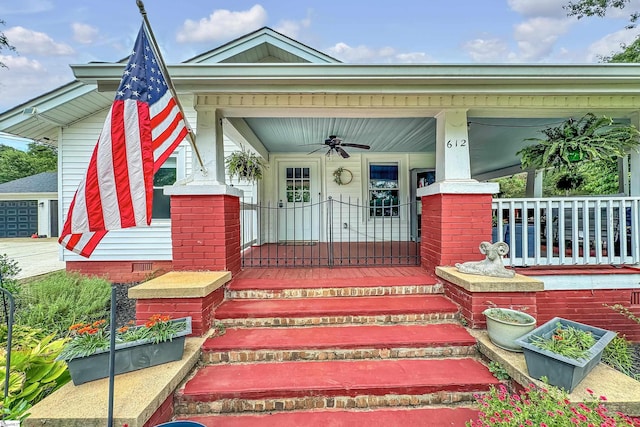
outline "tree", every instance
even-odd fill
[[[6,49],[10,51],[15,51],[15,47],[9,44],[9,42],[7,38],[3,32],[0,32],[0,52],[4,49]],[[7,68],[7,67],[4,63],[0,62],[0,67]],[[6,21],[0,20],[0,24],[4,25]]]
[[[36,143],[31,143],[27,152],[20,151],[10,147],[0,145],[0,183],[2,183],[44,172],[53,171],[57,170],[57,153],[56,149],[48,146]]]
[[[593,16],[604,17],[607,13],[613,9],[624,9],[630,2],[630,0],[580,0],[576,2],[569,2],[569,4],[562,7],[568,11],[568,16],[575,16],[579,19]],[[627,28],[632,28],[636,26],[636,22],[640,16],[640,12],[633,11],[630,15],[630,23]]]

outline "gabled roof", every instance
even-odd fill
[[[210,51],[204,53],[187,60],[183,63],[294,63],[341,63],[338,60],[288,37],[268,27],[264,27],[253,32],[238,38]]]
[[[22,178],[0,184],[0,193],[55,193],[58,191],[57,184],[57,172],[44,172],[42,173]]]

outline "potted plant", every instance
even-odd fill
[[[116,330],[115,363],[115,374],[119,374],[181,359],[183,354],[185,337],[192,333],[191,317],[173,319],[165,315],[154,315],[145,324],[138,326],[127,325]],[[90,323],[80,323],[70,326],[72,339],[65,347],[57,359],[66,361],[73,383],[77,385],[100,378],[106,378],[109,374],[110,329],[106,320],[100,320]]]
[[[557,317],[515,340],[523,349],[528,371],[530,376],[537,379],[547,378],[549,384],[563,388],[570,393],[600,361],[605,348],[615,337],[617,333]]]
[[[490,307],[483,311],[486,318],[487,332],[490,339],[493,344],[505,350],[516,352],[522,352],[521,347],[514,341],[518,338],[534,329],[536,324],[536,319],[523,311],[510,308],[503,308],[495,306],[493,303],[489,303]]]
[[[225,158],[225,164],[228,170],[229,177],[232,179],[237,176],[238,181],[245,180],[252,183],[263,178],[263,170],[266,166],[262,158],[256,154],[241,147],[241,150],[234,152]]]
[[[624,156],[632,149],[638,149],[640,142],[640,133],[634,126],[615,123],[611,118],[598,116],[589,113],[577,120],[569,118],[557,126],[549,127],[541,131],[545,136],[541,138],[529,138],[525,140],[537,142],[515,153],[521,157],[522,168],[553,169],[560,173],[556,186],[562,190],[572,190],[580,186],[584,180],[578,169],[579,165],[585,162],[601,161]]]

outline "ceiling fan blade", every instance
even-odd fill
[[[351,147],[363,149],[370,149],[370,146],[361,144],[347,143],[342,143],[341,146],[346,147]]]
[[[348,153],[340,147],[338,146],[336,146],[335,149],[343,158],[348,158],[350,157]]]
[[[312,154],[320,150],[325,148],[326,147],[322,146],[318,148],[308,153],[308,154]]]

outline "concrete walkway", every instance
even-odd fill
[[[0,240],[0,254],[6,254],[8,258],[17,261],[21,271],[15,278],[22,279],[34,277],[54,271],[65,269],[65,262],[60,260],[60,255],[61,247],[57,242],[57,238],[42,238],[38,239],[28,238],[4,238]]]

